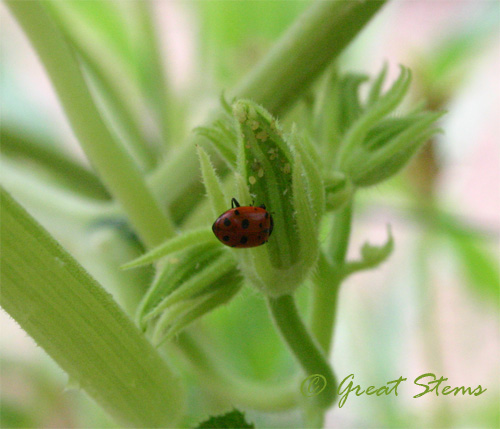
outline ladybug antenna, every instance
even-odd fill
[[[240,205],[236,199],[234,198],[232,198],[231,201],[231,208],[240,207]]]

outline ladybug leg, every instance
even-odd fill
[[[231,203],[231,208],[240,207],[240,205],[236,199],[234,198],[232,198]]]

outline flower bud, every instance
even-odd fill
[[[432,125],[442,114],[441,112],[416,112],[400,117],[388,117],[399,105],[408,91],[411,79],[411,72],[406,68],[401,66],[401,74],[389,90],[384,95],[380,92],[386,72],[385,66],[381,73],[372,86],[366,103],[361,103],[357,93],[360,79],[339,79],[339,85],[347,85],[351,80],[357,84],[346,87],[350,95],[349,99],[341,102],[340,111],[349,110],[342,103],[351,105],[351,111],[355,107],[355,114],[350,115],[350,126],[343,131],[339,149],[335,161],[335,168],[345,173],[356,187],[364,187],[377,184],[391,177],[406,165],[410,159],[427,139],[440,130]]]
[[[395,118],[385,120],[371,130],[360,146],[353,151],[350,157],[346,158],[344,169],[350,176],[354,184],[360,187],[375,185],[386,180],[401,170],[418,150],[432,135],[440,131],[432,125],[444,112],[424,112],[403,118]]]
[[[267,295],[275,296],[291,293],[296,287],[300,285],[315,263],[319,247],[318,238],[318,225],[324,209],[324,190],[319,170],[313,160],[314,156],[309,153],[311,149],[304,140],[294,129],[290,135],[285,135],[276,120],[262,107],[249,100],[239,100],[232,106],[238,132],[236,178],[239,201],[248,204],[253,200],[258,204],[265,204],[268,211],[272,214],[274,221],[273,233],[266,245],[250,249],[234,251],[240,263],[240,267],[250,281]]]
[[[189,246],[181,251],[172,253],[159,267],[154,281],[141,303],[138,309],[137,317],[142,328],[151,332],[154,344],[158,344],[166,339],[170,338],[198,318],[227,302],[237,293],[241,286],[241,277],[236,267],[236,261],[231,253],[220,248],[215,240]]]

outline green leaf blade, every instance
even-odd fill
[[[180,251],[195,244],[206,243],[213,241],[213,233],[208,229],[202,228],[200,229],[192,230],[165,242],[139,257],[123,265],[121,269],[128,269],[150,264],[172,253]]]
[[[207,420],[199,424],[196,429],[216,429],[233,428],[250,429],[255,428],[254,424],[246,422],[244,414],[240,411],[234,408],[232,411],[225,414],[224,415],[212,416]]]
[[[214,167],[208,155],[204,149],[199,146],[197,148],[199,157],[203,182],[212,208],[212,212],[215,218],[226,211],[228,204],[228,200],[225,196],[221,184]]]

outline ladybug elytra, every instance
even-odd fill
[[[266,209],[265,204],[257,207],[251,206],[241,207],[236,199],[232,197],[231,204],[231,208],[219,216],[212,226],[212,229],[216,237],[225,245],[236,248],[248,248],[260,246],[268,241],[273,229],[273,220],[271,215]]]

